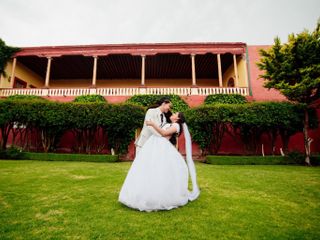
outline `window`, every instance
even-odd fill
[[[13,88],[26,88],[27,86],[27,82],[24,81],[16,77],[15,77],[14,81],[14,85]]]
[[[230,77],[227,83],[227,87],[235,87],[234,78],[231,77],[231,79]]]

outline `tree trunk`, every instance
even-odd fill
[[[307,107],[304,111],[304,126],[303,130],[304,138],[304,142],[306,155],[305,162],[308,166],[311,166],[310,159],[310,154],[309,139],[308,132],[309,118],[308,111]]]
[[[276,140],[278,133],[279,132],[275,129],[272,129],[272,131],[271,129],[269,133],[269,130],[267,134],[270,140],[271,144],[271,151],[272,155],[275,155],[275,146]]]
[[[12,131],[13,125],[14,124],[9,124],[7,125],[6,125],[1,128],[2,142],[1,141],[2,145],[1,147],[4,151],[6,149],[7,143],[9,136],[11,129]]]
[[[45,153],[48,153],[49,147],[49,140],[47,136],[47,135],[44,130],[41,130],[42,145]]]
[[[289,150],[288,152],[288,148],[290,137],[290,136],[286,130],[280,130],[280,134],[283,146],[283,152],[286,154],[288,154]]]
[[[211,143],[210,144],[210,149],[213,149],[213,154],[217,154],[221,146],[223,138],[225,134],[226,128],[225,123],[216,123],[218,124],[214,124],[214,126],[211,139],[212,139]]]

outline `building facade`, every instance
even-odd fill
[[[260,72],[256,64],[259,60],[259,49],[269,46],[250,46],[241,42],[235,43],[183,43],[161,44],[130,44],[108,45],[68,46],[44,47],[27,47],[16,53],[6,68],[6,77],[1,75],[0,84],[0,98],[18,94],[27,95],[35,95],[59,101],[72,101],[76,96],[90,94],[98,94],[104,96],[110,103],[122,102],[136,94],[178,94],[192,107],[202,104],[207,95],[220,93],[227,94],[242,94],[250,101],[281,101],[286,99],[275,90],[268,90],[263,87],[263,80],[259,78]],[[310,134],[315,138],[313,149],[320,152],[320,133],[318,128]],[[228,146],[227,139],[221,150],[226,153],[237,153],[237,145]],[[303,149],[303,137],[298,134],[294,139],[293,144],[298,144],[300,149]]]

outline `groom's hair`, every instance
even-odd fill
[[[169,97],[163,97],[161,98],[154,104],[148,107],[148,109],[155,108],[156,108],[162,105],[162,103],[171,103],[171,101]]]
[[[164,103],[171,103],[171,99],[168,97],[163,97],[157,101],[158,106],[162,105]]]

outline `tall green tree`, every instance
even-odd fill
[[[264,87],[269,88],[273,88],[279,90],[288,100],[305,104],[303,126],[304,140],[306,155],[305,162],[310,166],[310,145],[312,140],[308,137],[309,119],[309,109],[314,102],[320,98],[320,18],[316,28],[313,32],[306,30],[298,34],[289,34],[287,43],[282,44],[279,38],[275,38],[273,46],[266,50],[260,50],[261,60],[257,64],[260,70],[264,70],[261,76],[265,81]]]
[[[5,69],[6,66],[8,61],[9,61],[14,54],[15,53],[20,50],[19,48],[7,46],[4,41],[0,38],[0,75],[6,76]]]

